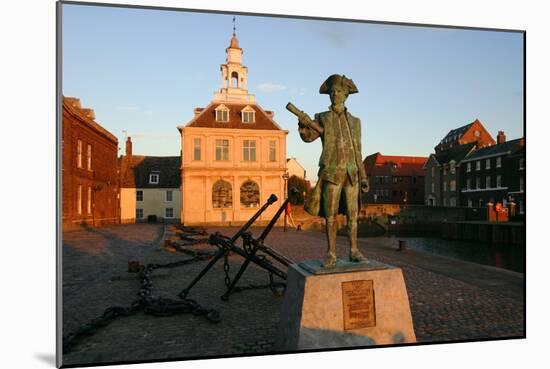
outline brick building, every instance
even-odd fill
[[[461,187],[461,205],[469,207],[484,207],[489,202],[493,203],[500,202],[506,207],[513,201],[515,206],[516,215],[523,215],[525,211],[525,147],[523,138],[507,141],[503,131],[499,131],[497,138],[497,144],[493,146],[482,148],[471,153],[463,159],[460,171],[464,180]]]
[[[63,229],[78,225],[86,224],[91,225],[114,224],[119,223],[118,181],[117,174],[117,159],[118,141],[116,137],[96,122],[93,109],[82,108],[79,98],[63,97],[62,102],[62,219]]]
[[[423,204],[424,200],[424,174],[423,167],[427,159],[426,157],[399,156],[385,156],[378,152],[365,158],[364,164],[369,181],[370,192],[362,195],[363,202],[370,203],[412,204]]]
[[[247,78],[248,68],[242,64],[243,51],[234,32],[226,52],[226,64],[221,64],[222,86],[208,106],[194,109],[194,116],[186,125],[178,126],[182,142],[182,222],[186,224],[237,224],[246,222],[273,193],[278,197],[278,201],[267,209],[260,217],[259,221],[266,221],[270,219],[284,200],[284,178],[286,167],[286,136],[289,132],[282,129],[274,120],[273,112],[265,110],[256,102],[254,95],[247,91]]]
[[[460,169],[462,159],[475,150],[475,143],[470,143],[453,147],[430,155],[424,167],[425,175],[425,204],[431,206],[459,206],[461,184]]]
[[[181,156],[170,156],[164,157],[133,155],[132,142],[129,136],[125,144],[126,155],[120,157],[119,161],[120,169],[120,195],[121,223],[131,223],[148,221],[179,222],[181,210],[181,178],[180,174],[181,162]]]
[[[467,144],[474,143],[476,148],[480,148],[493,145],[496,143],[492,136],[488,132],[480,121],[477,119],[473,122],[463,126],[452,130],[436,145],[434,149],[436,153],[439,153],[457,146]]]
[[[477,119],[471,123],[455,129],[450,130],[444,138],[434,147],[435,153],[430,155],[424,166],[425,178],[425,195],[424,203],[431,206],[460,206],[460,197],[462,185],[460,174],[461,161],[469,154],[477,149],[491,146],[495,144],[495,140],[491,136],[480,121]]]

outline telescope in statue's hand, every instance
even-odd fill
[[[322,134],[324,130],[317,122],[313,120],[304,112],[300,110],[294,105],[290,102],[286,105],[286,109],[298,117],[299,121],[299,123],[306,127],[308,127],[313,129],[319,133]]]

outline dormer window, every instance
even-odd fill
[[[159,174],[156,174],[152,173],[154,174],[150,174],[149,179],[149,183],[152,184],[158,184],[159,182]]]
[[[216,115],[216,121],[219,122],[228,122],[229,120],[228,115],[229,117],[229,110],[225,105],[221,104],[215,109]]]
[[[254,123],[255,119],[255,110],[251,108],[251,107],[247,105],[244,109],[241,110],[242,122],[245,123]]]

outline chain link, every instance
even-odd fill
[[[223,267],[225,275],[224,281],[227,289],[229,288],[231,284],[231,280],[229,275],[230,267],[228,260],[228,258],[229,252],[226,252],[224,256],[224,263]]]

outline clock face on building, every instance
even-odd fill
[[[481,136],[480,135],[480,131],[479,130],[475,130],[474,132],[474,136],[477,137]]]

